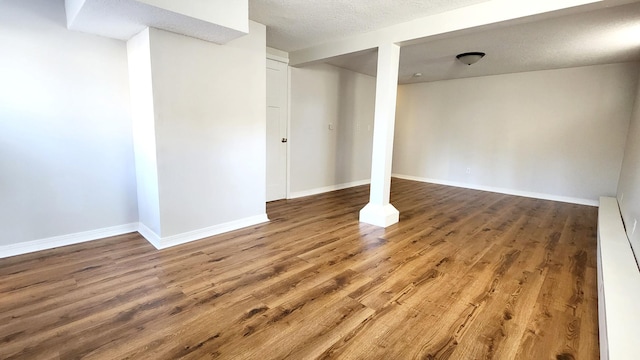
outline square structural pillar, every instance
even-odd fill
[[[390,194],[392,160],[394,133],[400,47],[396,44],[389,43],[379,46],[378,51],[375,108],[370,195],[370,201],[360,212],[359,221],[382,227],[386,227],[399,222],[399,211],[389,202]]]

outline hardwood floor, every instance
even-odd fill
[[[393,179],[391,201],[400,210],[400,223],[385,229],[358,223],[358,212],[368,201],[368,187],[359,187],[301,199],[268,203],[269,223],[157,252],[137,233],[0,260],[0,358],[5,359],[312,359],[598,359],[596,265],[596,208]]]

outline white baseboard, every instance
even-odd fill
[[[291,199],[320,194],[323,193],[339,190],[358,186],[370,184],[370,179],[361,180],[345,183],[339,184],[307,190],[294,192],[290,193],[288,198]]]
[[[137,232],[141,235],[150,243],[157,249],[160,249],[161,243],[161,239],[159,235],[158,235],[152,230],[142,223],[139,223]]]
[[[266,214],[256,216],[250,217],[217,225],[210,227],[162,238],[142,223],[133,223],[71,234],[0,246],[0,259],[13,256],[65,246],[134,232],[138,232],[157,249],[162,249],[182,244],[242,228],[270,221]]]
[[[205,238],[223,233],[255,225],[269,221],[269,220],[266,214],[262,214],[217,225],[180,234],[170,236],[162,238],[143,224],[140,224],[139,229],[140,234],[155,247],[158,249],[164,249],[170,247]]]
[[[470,184],[444,180],[425,178],[408,175],[396,174],[392,174],[392,177],[403,179],[423,182],[471,189],[498,193],[532,198],[578,204],[592,206],[599,206],[599,201],[597,200],[578,198],[561,196],[541,193],[532,192],[503,188],[494,187]]]
[[[119,235],[134,232],[138,230],[138,222],[110,227],[70,234],[52,237],[30,241],[0,246],[0,258],[4,258],[28,253],[60,247]]]

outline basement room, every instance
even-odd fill
[[[0,359],[556,359],[637,359],[640,317],[640,18],[640,0],[430,0],[408,1],[182,0],[1,0],[0,11]]]

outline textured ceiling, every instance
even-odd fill
[[[289,52],[316,45],[335,39],[379,29],[384,27],[451,10],[483,2],[487,0],[333,0],[249,0],[249,16],[251,20],[267,25],[267,45],[274,48]]]
[[[421,43],[401,47],[399,82],[400,84],[540,70],[630,61],[640,61],[640,2],[632,4],[572,15],[502,27],[434,40],[426,39]],[[326,60],[331,64],[374,76],[376,72],[376,50],[368,50],[357,53],[349,54]],[[484,51],[487,55],[481,60],[470,67],[455,60],[455,55],[470,51]],[[412,77],[417,72],[422,73],[422,77]]]

